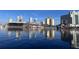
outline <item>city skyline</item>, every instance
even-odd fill
[[[77,10],[73,11],[75,10],[2,10],[4,11],[0,11],[0,22],[1,20],[0,27],[0,40],[1,38],[0,43],[1,41],[0,46],[1,50],[2,48],[5,49],[40,49],[38,48],[43,49],[75,49],[79,48],[79,41],[78,43],[79,39],[79,11]],[[2,22],[6,24],[1,24]],[[58,23],[60,22],[60,24],[56,24]]]
[[[54,18],[55,22],[55,26],[56,24],[60,24],[60,16],[63,15],[67,14],[69,12],[73,10],[0,10],[0,23],[3,23],[1,24],[8,22],[8,19],[11,18],[15,21],[16,21],[17,16],[23,16],[24,21],[27,21],[25,22],[29,21],[29,17],[36,18],[37,18],[38,21],[44,21],[46,17],[50,17]]]

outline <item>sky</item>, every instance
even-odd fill
[[[23,16],[24,21],[27,21],[25,22],[29,21],[29,17],[36,18],[37,18],[38,21],[44,21],[46,17],[50,17],[54,18],[55,22],[55,24],[59,24],[60,22],[60,16],[67,14],[69,14],[67,13],[71,10],[0,10],[0,23],[4,23],[8,22],[8,19],[11,18],[15,21],[16,21],[17,16]]]

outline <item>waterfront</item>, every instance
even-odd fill
[[[30,49],[54,49],[52,48],[57,49],[64,49],[62,48],[66,49],[77,48],[79,47],[78,38],[79,33],[78,30],[73,29],[75,30],[58,30],[51,28],[53,29],[43,29],[33,28],[35,29],[23,30],[11,30],[13,29],[6,30],[8,29],[4,30],[2,30],[4,29],[0,30],[0,48],[5,48],[8,49],[8,48],[12,49],[10,48],[15,49],[19,49],[17,48],[21,49],[25,49],[23,48]]]
[[[3,48],[10,49],[8,48],[12,49],[10,48],[17,49],[24,49],[22,48],[31,49],[54,49],[52,48],[57,49],[64,49],[79,48],[79,40],[78,38],[79,34],[78,30],[79,32],[79,12],[75,11],[65,11],[67,10],[63,11],[59,10],[60,11],[52,10],[39,10],[41,11],[37,10],[38,11],[30,10],[24,10],[26,11],[22,10],[23,11],[17,10],[13,11],[10,10],[6,11],[5,12],[9,12],[4,14],[4,17],[2,17],[3,24],[1,21],[0,26],[0,48]],[[38,15],[40,11],[40,15],[37,17],[35,17],[35,15],[32,15],[32,11],[34,14],[36,13]],[[2,15],[4,11],[2,11],[2,12],[0,11],[0,13],[2,13],[1,15]],[[6,17],[6,15],[5,14],[10,14]],[[4,18],[5,18],[6,22],[4,22]],[[20,15],[21,14],[23,15]],[[29,14],[31,15],[28,15]]]

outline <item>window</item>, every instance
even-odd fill
[[[79,23],[78,20],[78,15],[75,15],[75,21],[77,25]]]

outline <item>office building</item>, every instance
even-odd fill
[[[29,19],[29,23],[32,23],[33,22],[33,18],[31,16]]]
[[[73,12],[69,12],[68,14],[61,16],[61,24],[67,25],[69,27],[79,27],[79,12],[77,11],[71,11]]]
[[[54,19],[50,17],[47,17],[45,20],[45,22],[42,22],[47,26],[54,26]]]

